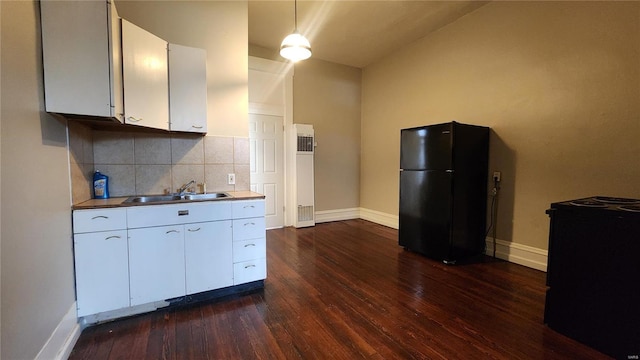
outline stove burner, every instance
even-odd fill
[[[640,203],[640,200],[635,199],[623,198],[612,197],[600,196],[594,196],[593,200],[604,203],[611,204],[635,204]]]
[[[587,200],[575,200],[570,202],[571,205],[578,206],[587,207],[600,208],[604,208],[608,206],[604,204],[604,203],[592,200],[591,200],[585,199]]]
[[[631,212],[640,212],[640,205],[625,205],[618,207],[618,209]]]

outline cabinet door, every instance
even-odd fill
[[[74,235],[74,248],[76,279],[77,302],[78,316],[82,316],[129,307],[129,274],[127,252],[127,230],[101,232],[80,234]]]
[[[180,131],[206,133],[207,129],[207,90],[206,67],[206,51],[203,49],[188,47],[169,43],[169,86],[170,116],[170,130],[175,131]]]
[[[185,295],[185,270],[183,225],[170,226],[134,229],[128,230],[129,240],[129,256],[131,305],[132,306],[173,298]]]
[[[121,68],[121,61],[119,49],[120,24],[112,21],[118,18],[113,2],[99,1],[40,1],[41,13],[45,100],[45,107],[48,112],[119,118],[122,111]]]
[[[167,42],[160,38],[122,19],[122,43],[124,98],[125,122],[127,124],[169,130],[168,78],[167,51]]]
[[[187,294],[191,294],[225,287],[233,285],[232,235],[231,220],[224,221],[190,224],[185,225],[185,238],[186,290]]]

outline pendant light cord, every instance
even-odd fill
[[[295,28],[293,29],[297,32],[298,31],[297,26],[297,0],[294,0],[294,22]]]

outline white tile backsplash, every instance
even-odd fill
[[[91,179],[94,168],[109,176],[110,193],[111,197],[161,194],[167,191],[174,192],[181,186],[193,179],[198,184],[194,187],[197,192],[203,192],[202,184],[206,183],[208,192],[223,191],[246,190],[250,188],[249,151],[249,138],[215,136],[206,136],[177,133],[169,134],[92,130],[87,127],[70,128],[70,162],[78,164],[72,167],[72,184],[75,204],[87,200],[91,197]],[[236,185],[227,185],[227,177],[229,173],[236,173]]]

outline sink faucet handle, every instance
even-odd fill
[[[178,189],[178,195],[183,195],[186,190],[192,185],[195,184],[195,180],[191,180],[186,184]]]

